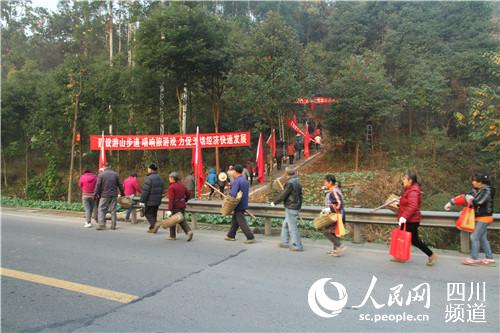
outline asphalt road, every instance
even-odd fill
[[[405,264],[389,262],[386,247],[382,245],[348,245],[348,252],[339,259],[324,254],[329,248],[327,241],[305,241],[305,252],[293,253],[277,247],[278,238],[259,236],[257,244],[243,245],[241,233],[237,242],[224,242],[222,232],[196,230],[193,242],[187,243],[181,235],[177,241],[167,241],[165,230],[156,235],[146,234],[145,226],[120,223],[118,231],[100,231],[82,228],[82,219],[3,208],[2,213],[2,267],[134,295],[138,300],[127,304],[2,275],[2,332],[42,332],[203,331],[217,332],[254,331],[332,331],[399,332],[403,331],[450,332],[499,332],[499,269],[488,267],[467,267],[460,264],[461,254],[439,251],[440,261],[433,267],[425,267],[426,258],[414,249],[412,261]],[[315,314],[308,305],[308,290],[320,278],[330,278],[346,287],[348,298],[342,312],[333,318],[322,318]],[[465,291],[464,300],[447,301],[447,283],[464,283]],[[415,297],[406,305],[408,294],[416,295],[411,289],[423,283],[429,283],[429,309],[425,307],[426,295],[419,301]],[[470,282],[485,285],[485,302],[479,302],[474,294],[469,302]],[[370,299],[360,308],[352,307],[362,304],[374,275],[377,279],[371,295],[378,304],[386,305],[377,310]],[[485,312],[484,323],[466,322],[471,318],[476,320],[481,312],[473,311],[474,303],[483,303]],[[400,284],[402,304],[395,303],[389,306],[391,289]],[[461,309],[455,312],[458,323],[446,322],[446,306]],[[331,301],[339,299],[338,292],[329,283],[324,290]],[[408,314],[416,316],[424,321],[408,321]],[[407,320],[395,319],[404,314]]]

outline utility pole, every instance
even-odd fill
[[[182,134],[186,134],[186,127],[187,109],[187,97],[188,99],[187,92],[187,86],[185,83],[184,85],[182,97]]]
[[[162,135],[165,133],[164,124],[164,111],[165,113],[164,106],[164,85],[163,80],[160,86],[160,130],[159,128],[161,136]]]
[[[109,0],[108,5],[108,24],[109,46],[109,63],[110,67],[113,67],[113,0]],[[113,125],[113,112],[112,105],[110,104],[108,105],[109,115],[109,131],[110,135],[112,135]],[[112,155],[112,151],[110,151],[110,155]]]

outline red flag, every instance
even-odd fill
[[[201,194],[201,190],[205,183],[205,178],[204,174],[202,156],[202,152],[199,133],[199,127],[197,127],[196,142],[195,148],[193,149],[192,158],[192,162],[194,174],[197,184],[197,197],[200,198]]]
[[[309,150],[310,140],[310,136],[308,127],[308,123],[306,122],[305,134],[304,145],[304,156],[306,159],[309,158],[310,155]]]
[[[257,149],[256,159],[256,163],[258,174],[258,179],[259,183],[264,183],[265,179],[265,175],[264,173],[265,167],[264,156],[262,134],[261,132],[260,134]]]
[[[293,121],[296,125],[297,123],[297,119],[295,114],[294,113]]]
[[[272,152],[272,156],[275,157],[276,157],[276,136],[275,129],[272,129],[272,134],[271,132],[270,136],[266,142],[267,145],[270,146]]]
[[[104,130],[102,133],[102,137],[101,148],[99,158],[99,170],[103,168],[105,166],[106,162],[105,144],[104,135]]]

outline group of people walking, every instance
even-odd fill
[[[95,219],[97,223],[97,230],[106,230],[106,213],[111,212],[111,230],[116,230],[117,212],[117,202],[119,196],[132,197],[140,193],[140,205],[149,224],[148,233],[157,233],[159,224],[157,220],[158,210],[165,191],[165,184],[163,178],[159,175],[157,164],[151,163],[148,168],[142,189],[137,179],[137,174],[133,173],[122,183],[117,173],[111,169],[111,164],[106,164],[99,172],[97,176],[89,170],[85,171],[80,178],[79,183],[82,193],[82,200],[84,205],[86,221],[84,227],[88,228],[92,227],[91,218]],[[191,196],[191,191],[181,182],[177,172],[172,172],[169,176],[168,197],[169,198],[167,216],[178,213],[184,214],[187,202]],[[187,236],[188,241],[192,240],[193,233],[184,218],[179,224]],[[176,227],[171,227],[169,239],[176,240]],[[126,220],[130,219],[131,207],[126,212]]]
[[[475,215],[475,230],[471,234],[471,258],[467,258],[462,262],[466,265],[496,265],[487,236],[487,225],[493,221],[493,205],[495,193],[488,176],[484,174],[475,174],[472,178],[472,190],[465,195],[467,205],[474,207]],[[408,170],[402,177],[403,190],[399,200],[397,217],[399,228],[411,233],[411,243],[428,256],[427,265],[432,266],[436,263],[438,256],[421,239],[418,232],[421,220],[422,192],[415,171]],[[285,219],[282,225],[280,248],[289,248],[292,251],[304,251],[298,227],[298,219],[302,203],[302,187],[298,179],[296,171],[290,167],[286,167],[287,181],[282,192],[271,202],[271,207],[283,201],[285,208]],[[344,198],[340,187],[334,175],[325,175],[323,186],[325,197],[323,213],[335,213],[340,215],[345,224],[346,219]],[[326,254],[339,258],[347,248],[336,235],[336,223],[323,228],[323,236],[332,243],[332,249]],[[445,206],[444,210],[450,210],[455,203],[452,198]],[[479,259],[480,246],[484,250],[485,258]],[[400,260],[391,258],[392,262]]]
[[[91,220],[97,207],[97,230],[104,230],[106,226],[106,212],[111,211],[111,230],[116,229],[116,211],[118,195],[131,196],[140,193],[140,205],[144,207],[144,214],[150,225],[148,233],[156,233],[159,227],[157,215],[165,189],[164,181],[158,172],[158,166],[153,163],[148,168],[148,173],[141,189],[138,182],[136,173],[131,175],[122,184],[117,173],[111,170],[109,163],[101,170],[98,176],[87,170],[80,178],[80,186],[82,190],[82,198],[85,209],[85,227],[92,227]],[[487,174],[475,174],[472,178],[472,190],[464,195],[468,205],[475,208],[475,229],[471,236],[471,257],[462,262],[467,265],[494,265],[495,262],[487,236],[487,228],[489,223],[493,222],[493,204],[495,193]],[[411,243],[428,256],[427,265],[432,267],[439,257],[421,240],[418,232],[421,220],[422,193],[416,173],[410,170],[402,176],[403,191],[399,199],[397,218],[399,227],[411,233]],[[285,169],[286,182],[281,193],[269,204],[273,206],[283,202],[285,209],[285,218],[282,224],[280,247],[296,252],[304,251],[298,226],[298,220],[303,201],[303,193],[296,169],[290,166]],[[257,242],[246,220],[246,212],[249,200],[249,180],[245,168],[239,164],[230,167],[226,176],[231,179],[228,196],[241,198],[233,213],[230,228],[225,238],[226,241],[235,241],[237,230],[241,229],[246,238],[245,243],[250,244]],[[341,188],[334,175],[328,174],[323,179],[324,207],[321,213],[335,213],[340,215],[344,223],[346,222],[345,203]],[[178,172],[172,172],[169,176],[167,217],[177,213],[185,214],[186,206],[192,192],[181,182]],[[334,257],[341,257],[347,248],[336,234],[334,223],[322,229],[323,236],[332,243],[332,249],[326,253]],[[188,241],[192,240],[194,234],[184,218],[179,224],[186,235]],[[215,170],[211,169],[207,181],[214,184],[219,180],[215,174]],[[176,227],[172,226],[168,240],[176,240]],[[450,210],[456,202],[452,199],[445,205],[444,210]],[[479,259],[480,246],[485,251],[485,259]],[[127,211],[127,219],[131,211]]]

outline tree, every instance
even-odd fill
[[[287,108],[294,99],[298,97],[300,90],[299,74],[300,52],[301,46],[295,33],[284,21],[280,16],[273,12],[269,12],[264,21],[251,32],[251,38],[239,44],[240,48],[236,51],[237,55],[237,60],[229,78],[230,84],[227,99],[235,108],[247,110],[251,113],[256,113],[259,119],[255,125],[257,131],[264,129],[268,130],[277,126],[279,118],[282,118]]]
[[[178,120],[179,132],[183,132],[182,124],[183,120],[182,101],[183,92],[185,86],[190,89],[198,82],[204,71],[206,62],[213,61],[214,52],[217,52],[217,44],[214,40],[215,29],[218,25],[216,19],[209,15],[202,7],[191,7],[176,3],[166,6],[160,3],[151,16],[143,20],[137,33],[137,59],[146,67],[156,72],[162,82],[169,78],[174,82],[176,95],[178,102]]]
[[[387,132],[393,119],[397,119],[400,112],[400,100],[397,92],[385,75],[383,57],[376,53],[368,53],[364,55],[354,56],[343,62],[341,67],[337,73],[332,79],[330,90],[334,91],[338,100],[332,112],[329,116],[326,124],[330,131],[341,137],[347,142],[356,144],[356,152],[362,142],[367,124],[372,125],[375,131]]]

